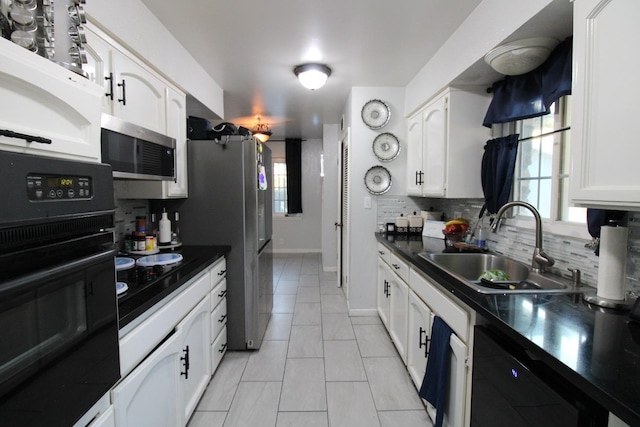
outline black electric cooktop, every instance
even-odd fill
[[[117,281],[126,283],[128,287],[126,291],[118,296],[119,325],[121,329],[154,305],[177,289],[225,254],[230,250],[230,246],[184,246],[177,252],[182,254],[183,258],[180,262],[163,266],[143,267],[138,266],[117,272]],[[136,259],[141,256],[121,255]]]

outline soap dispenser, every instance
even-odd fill
[[[165,209],[163,209],[162,216],[159,222],[159,236],[158,240],[160,245],[169,245],[171,241],[171,222],[168,218],[168,215]]]

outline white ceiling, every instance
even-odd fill
[[[296,137],[311,139],[321,138],[323,123],[338,123],[350,89],[355,86],[405,86],[482,0],[269,0],[229,0],[225,1],[193,0],[182,2],[162,0],[141,0],[224,90],[225,120],[247,127],[254,126],[257,115],[273,129],[273,138]],[[316,91],[304,90],[293,73],[293,67],[306,62],[323,62],[334,71],[324,87]]]

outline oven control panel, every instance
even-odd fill
[[[34,201],[73,200],[87,200],[92,198],[93,194],[92,177],[84,176],[50,175],[44,174],[30,174],[26,176],[27,192],[29,200]]]

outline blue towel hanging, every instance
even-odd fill
[[[431,333],[431,339],[425,374],[419,393],[419,395],[436,408],[436,419],[434,427],[441,427],[443,423],[444,412],[448,389],[448,385],[450,353],[450,337],[453,332],[451,329],[440,317],[436,316],[433,323]]]

